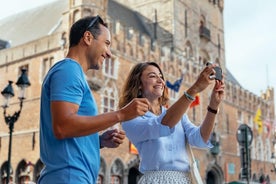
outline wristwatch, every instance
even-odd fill
[[[210,112],[214,114],[217,114],[218,110],[212,109],[209,105],[207,108],[208,112]]]

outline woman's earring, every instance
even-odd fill
[[[138,93],[137,97],[139,98],[142,98],[142,92],[139,88]]]

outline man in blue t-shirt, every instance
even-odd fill
[[[98,115],[96,102],[86,80],[85,73],[90,69],[100,69],[104,60],[111,57],[111,53],[110,49],[111,39],[110,33],[107,26],[99,16],[94,17],[90,16],[79,20],[72,25],[70,32],[70,36],[69,51],[66,58],[56,63],[49,71],[45,78],[42,86],[40,118],[40,151],[41,159],[45,166],[41,173],[38,184],[92,184],[96,182],[100,165],[100,154],[99,149],[103,147],[115,148],[120,145],[125,137],[125,132],[117,129],[107,131],[99,136],[98,132],[114,125],[119,122],[128,120],[144,114],[149,108],[149,102],[144,98],[135,99],[127,105],[119,110]]]

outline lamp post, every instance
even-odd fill
[[[14,92],[12,86],[13,81],[9,81],[9,83],[7,86],[1,93],[4,96],[5,100],[3,106],[2,106],[4,110],[3,114],[4,114],[5,123],[9,126],[9,141],[8,158],[7,171],[6,169],[7,175],[7,184],[9,183],[10,179],[11,158],[12,135],[14,127],[14,123],[17,121],[19,117],[23,106],[23,102],[25,98],[24,96],[26,87],[30,86],[30,82],[29,81],[26,73],[27,71],[26,69],[22,69],[21,72],[22,72],[16,83],[20,90],[19,93],[18,98],[20,101],[20,109],[13,114],[12,116],[7,114],[6,111],[6,110],[9,106],[9,102],[10,98],[14,96]]]
[[[250,146],[251,146],[253,139],[253,133],[250,127],[246,124],[241,124],[238,129],[237,133],[236,134],[237,139],[240,146],[240,150],[241,168],[241,177],[242,179],[246,179],[248,184],[251,177],[251,153],[250,155],[251,150]]]

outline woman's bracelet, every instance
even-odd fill
[[[210,112],[214,114],[217,114],[218,110],[212,109],[209,105],[207,108],[208,112]]]
[[[194,101],[195,99],[196,98],[192,96],[185,91],[184,94],[186,98],[190,101]]]

